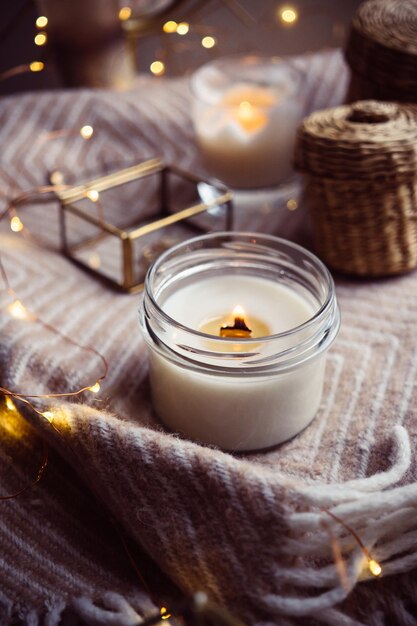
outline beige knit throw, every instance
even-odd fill
[[[192,443],[166,432],[152,414],[148,389],[146,350],[137,325],[138,296],[116,295],[64,259],[57,250],[58,226],[56,205],[38,205],[24,209],[23,223],[45,239],[42,247],[3,228],[0,233],[2,259],[10,280],[21,299],[43,319],[83,344],[96,346],[107,358],[111,367],[98,397],[86,393],[81,402],[38,403],[55,411],[57,432],[44,420],[25,410],[31,425],[10,426],[10,415],[2,408],[0,493],[12,492],[35,474],[42,455],[39,434],[70,464],[66,466],[54,452],[41,484],[18,499],[0,502],[0,624],[56,625],[61,624],[136,624],[155,607],[132,573],[117,533],[108,522],[108,510],[133,539],[185,594],[201,590],[250,625],[335,624],[352,625],[417,624],[417,521],[417,466],[415,452],[417,437],[417,338],[416,334],[417,274],[372,282],[336,281],[342,313],[342,330],[328,357],[324,397],[317,417],[302,434],[266,454],[234,455]],[[20,191],[46,183],[48,172],[59,167],[79,173],[119,158],[139,159],[162,153],[167,161],[198,168],[189,117],[189,96],[184,81],[150,83],[140,80],[136,91],[122,94],[88,91],[7,97],[0,104],[0,185],[2,201]],[[38,324],[14,319],[5,311],[10,298],[3,289],[0,293],[0,383],[20,392],[44,393],[78,388],[95,381],[100,365],[99,360],[64,341]],[[341,102],[347,74],[339,53],[326,53],[292,61],[304,69],[305,112]],[[95,126],[96,140],[84,143],[72,136],[43,144],[40,133],[63,128],[78,128],[87,122]],[[383,570],[383,578],[372,579],[358,542],[324,509],[328,509],[356,531]],[[347,576],[344,586],[333,561],[332,542],[335,537],[345,556]],[[150,580],[159,601],[175,592],[160,578]],[[150,563],[134,549],[137,565],[148,578]],[[99,507],[85,485],[99,498]]]

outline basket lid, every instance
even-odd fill
[[[401,89],[412,90],[417,88],[417,0],[366,0],[359,7],[353,19],[345,53],[346,59],[353,71],[371,80],[376,83],[394,85]],[[415,101],[414,97],[409,101]]]
[[[342,180],[353,179],[408,180],[417,176],[417,106],[368,100],[315,112],[305,119],[298,130],[295,151],[295,169],[317,176]]]

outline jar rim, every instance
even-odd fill
[[[285,83],[287,90],[285,95],[286,99],[293,97],[300,84],[301,79],[305,73],[302,69],[294,66],[281,57],[264,55],[250,54],[235,54],[211,60],[197,68],[192,75],[189,83],[191,92],[195,99],[210,105],[215,105],[218,101],[211,101],[207,98],[203,97],[199,92],[199,84],[203,79],[204,74],[215,68],[223,69],[229,66],[234,70],[230,77],[234,79],[230,86],[240,83],[251,83],[268,87],[275,87],[286,79]],[[272,69],[284,70],[286,74],[281,77],[281,81],[268,80],[260,75],[258,80],[251,80],[243,75],[241,76],[235,74],[237,66],[243,70],[258,67],[268,67]],[[271,108],[263,105],[257,105],[258,109]],[[224,70],[222,73],[226,79],[229,74]]]
[[[264,233],[241,231],[220,231],[198,236],[176,245],[161,254],[149,269],[145,281],[145,293],[162,318],[168,323],[196,338],[209,339],[220,345],[231,345],[240,341],[233,337],[219,337],[205,333],[185,325],[167,314],[154,297],[149,285],[159,268],[171,255],[175,255],[177,251],[197,241],[208,241],[218,239],[254,239],[272,242],[299,252],[312,261],[321,272],[326,281],[327,287],[327,292],[325,300],[314,314],[305,322],[285,331],[261,337],[245,338],[245,345],[251,346],[260,342],[265,343],[273,343],[280,339],[290,337],[314,325],[319,320],[324,317],[334,299],[335,291],[334,281],[328,269],[322,261],[314,254],[300,245],[288,240]]]

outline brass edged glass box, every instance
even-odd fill
[[[158,157],[90,179],[82,184],[70,184],[70,180],[61,172],[51,173],[51,182],[56,185],[56,193],[60,203],[60,218],[62,251],[77,264],[103,279],[115,287],[128,292],[135,292],[141,290],[147,270],[153,261],[165,250],[191,237],[209,231],[230,230],[232,226],[232,193],[219,182],[204,180],[175,166],[167,165]]]

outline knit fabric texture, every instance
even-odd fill
[[[376,281],[335,280],[343,319],[340,333],[328,355],[324,393],[318,415],[299,436],[267,452],[237,455],[197,444],[166,431],[153,414],[149,392],[147,357],[137,318],[140,297],[115,293],[64,258],[59,251],[58,203],[32,202],[18,214],[34,237],[11,233],[6,222],[0,229],[0,255],[9,279],[22,302],[42,319],[83,345],[93,346],[107,358],[110,368],[99,394],[86,393],[74,400],[36,401],[38,408],[55,412],[53,426],[15,400],[26,421],[2,406],[0,494],[13,493],[35,476],[42,458],[42,439],[53,449],[45,478],[19,498],[0,502],[0,625],[112,624],[132,625],[177,594],[175,587],[187,595],[201,590],[247,624],[265,625],[323,624],[368,625],[417,624],[417,466],[415,453],[417,438],[417,349],[415,315],[417,308],[417,273]],[[190,115],[190,95],[186,81],[138,79],[137,89],[126,93],[86,90],[6,97],[0,103],[0,188],[2,205],[23,191],[46,184],[51,171],[62,168],[82,178],[83,172],[120,160],[138,161],[155,155],[194,171],[202,171],[193,137]],[[0,385],[16,392],[38,394],[69,391],[93,384],[100,372],[101,361],[35,321],[14,319],[9,313],[10,296],[4,288],[0,292]],[[301,93],[305,113],[342,102],[348,75],[340,52],[327,52],[288,61],[303,72]],[[263,215],[238,216],[238,225],[306,239],[304,214],[301,210],[285,213],[279,225]],[[355,531],[384,572],[377,580],[370,574],[365,556],[352,533],[327,513],[327,509]],[[89,122],[96,134],[86,143],[75,133],[45,141],[45,133],[61,129],[78,129]],[[117,528],[123,529],[147,585],[138,582]],[[332,547],[336,542],[344,556],[346,567],[343,577],[335,565]]]

